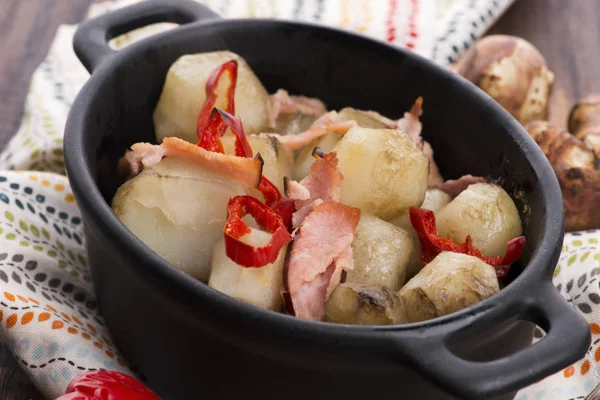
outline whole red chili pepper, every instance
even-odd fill
[[[507,250],[504,256],[492,257],[484,256],[479,249],[474,246],[470,235],[466,237],[465,242],[461,244],[456,243],[452,239],[440,237],[437,233],[435,217],[434,213],[429,210],[412,207],[409,210],[411,222],[419,237],[421,245],[421,259],[424,263],[428,263],[434,259],[440,252],[447,251],[471,255],[479,258],[496,269],[496,274],[499,279],[504,278],[507,274],[511,265],[520,257],[524,249],[526,238],[522,236],[514,238],[508,241],[507,246]]]
[[[159,400],[161,399],[139,381],[127,375],[114,371],[100,370],[82,374],[73,379],[68,386],[65,395],[59,397],[55,400]]]
[[[228,217],[224,230],[226,254],[231,260],[244,267],[260,267],[274,262],[277,258],[282,247],[291,241],[292,237],[287,230],[281,217],[277,213],[254,197],[247,196],[237,196],[230,199],[228,205]],[[271,241],[266,246],[255,247],[238,240],[244,235],[252,231],[242,220],[242,216],[250,214],[261,228],[272,234]]]

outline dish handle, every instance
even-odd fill
[[[429,376],[443,388],[466,399],[478,400],[518,390],[564,368],[582,357],[588,349],[591,339],[591,333],[586,322],[565,300],[550,282],[541,282],[534,292],[515,299],[508,305],[493,305],[475,319],[470,316],[451,322],[452,327],[451,332],[447,330],[446,324],[440,324],[429,334],[394,340],[395,345],[400,347],[404,355],[408,356],[425,375]],[[546,336],[538,342],[524,349],[501,358],[483,362],[466,360],[458,356],[446,346],[451,335],[458,334],[465,328],[486,329],[515,315],[535,323],[547,332]]]
[[[105,60],[117,52],[109,47],[108,41],[115,37],[150,24],[162,22],[172,22],[180,25],[210,19],[219,18],[218,15],[205,6],[194,1],[188,0],[147,0],[100,16],[82,23],[75,34],[73,41],[73,46],[76,54],[90,74]]]

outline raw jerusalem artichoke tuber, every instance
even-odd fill
[[[600,95],[593,95],[585,98],[576,103],[571,110],[568,122],[568,128],[570,133],[583,142],[594,151],[600,157]]]
[[[548,111],[548,100],[555,78],[553,73],[547,68],[546,61],[537,49],[530,43],[518,37],[503,35],[492,35],[479,40],[466,52],[453,69],[458,73],[478,86],[493,98],[518,120],[523,124],[538,119],[547,119]]]
[[[555,127],[544,121],[534,121],[525,126],[528,132],[540,147],[552,165],[560,184],[565,208],[566,226],[567,231],[573,231],[600,227],[600,160],[588,146],[570,134]]]

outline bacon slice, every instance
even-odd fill
[[[422,97],[418,97],[410,111],[404,114],[403,118],[397,121],[396,128],[405,133],[412,138],[415,143],[422,144],[423,153],[426,155],[430,162],[430,171],[428,179],[428,186],[434,187],[443,183],[443,178],[440,173],[439,169],[434,159],[434,154],[431,145],[421,137],[422,125],[419,118],[422,114],[422,107],[423,101]]]
[[[456,180],[448,180],[441,184],[436,187],[449,195],[453,198],[457,197],[457,196],[469,186],[476,183],[486,182],[486,178],[469,175],[465,175]]]
[[[326,154],[321,158],[314,162],[311,168],[310,174],[299,183],[289,180],[285,181],[285,191],[286,195],[295,201],[296,212],[292,217],[293,225],[296,229],[305,217],[310,213],[314,206],[315,201],[319,200],[324,201],[334,200],[335,201],[339,200],[343,176],[338,167],[338,160],[336,152],[331,152]]]
[[[258,153],[252,158],[234,156],[208,151],[184,140],[174,137],[163,138],[162,146],[166,149],[166,156],[184,157],[199,164],[213,171],[230,176],[244,185],[246,189],[255,188],[259,185],[262,173],[263,162],[262,157]]]
[[[326,296],[326,301],[333,291],[341,282],[341,277],[343,272],[353,269],[354,265],[352,246],[347,246],[334,260],[334,269],[327,287]]]
[[[132,151],[127,151],[118,164],[118,174],[127,179],[133,178],[141,172],[145,168],[151,167],[161,161],[165,154],[165,149],[161,146],[144,142],[140,142],[131,146]]]
[[[360,210],[334,201],[326,201],[316,207],[304,220],[296,236],[286,259],[286,266],[284,272],[285,287],[288,292],[296,316],[304,319],[317,320],[323,319],[325,303],[331,292],[340,282],[342,271],[353,267],[351,244],[355,237],[355,233],[360,217]]]
[[[422,144],[423,148],[422,149],[423,153],[429,160],[429,165],[430,169],[428,177],[428,187],[435,187],[441,185],[444,181],[444,180],[434,159],[434,155],[433,150],[431,146],[428,142],[423,140]]]
[[[255,188],[259,185],[262,173],[263,160],[259,154],[251,158],[233,156],[209,151],[181,139],[173,137],[164,138],[162,145],[155,145],[148,143],[137,143],[131,146],[132,151],[128,151],[120,160],[118,166],[118,171],[121,176],[133,177],[141,172],[142,168],[148,168],[160,162],[163,157],[182,157],[190,160],[211,170],[228,176],[240,182],[246,189]]]
[[[390,119],[382,115],[375,111],[361,111],[361,112],[370,117],[385,125],[387,128],[392,129],[396,129],[397,127],[398,121]]]
[[[410,111],[404,114],[403,118],[397,121],[396,128],[400,130],[410,136],[414,141],[418,143],[421,139],[422,124],[419,119],[422,114],[422,107],[423,101],[422,97],[418,97],[412,107]]]
[[[276,121],[280,114],[287,114],[298,113],[306,115],[310,115],[318,117],[327,112],[325,105],[318,99],[301,96],[290,96],[286,90],[278,89],[276,93],[270,96],[271,105],[269,115],[269,123],[271,128],[276,128]]]
[[[306,187],[299,183],[295,181],[291,180],[286,177],[284,181],[285,194],[293,200],[297,201],[310,200],[310,192]]]
[[[283,135],[269,133],[267,135],[275,137],[279,140],[286,149],[291,150],[297,150],[311,143],[312,141],[329,133],[333,133],[344,134],[353,127],[358,124],[354,121],[341,121],[338,112],[332,111],[323,115],[313,123],[309,129],[303,132],[297,134]]]

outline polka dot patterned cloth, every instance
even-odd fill
[[[88,75],[73,53],[71,43],[76,26],[61,26],[46,58],[33,75],[22,123],[14,137],[0,155],[0,335],[30,378],[49,399],[59,396],[73,377],[83,372],[102,368],[120,371],[143,378],[143,371],[137,371],[120,353],[110,340],[110,334],[97,308],[86,258],[82,221],[64,172],[62,133],[69,108]],[[305,20],[357,31],[410,49],[443,65],[449,65],[506,10],[513,0],[206,0],[207,5],[225,17],[267,17]],[[593,343],[585,359],[518,393],[517,400],[550,399],[555,400],[582,399],[598,381],[600,357],[600,293],[598,272],[600,268],[600,232],[582,232],[566,236],[562,255],[554,278],[557,288],[570,303],[589,320]],[[115,38],[111,44],[116,50],[160,30],[173,28],[171,24],[157,24]],[[95,16],[139,0],[118,0],[94,4],[88,16]],[[536,331],[536,341],[543,335]]]

